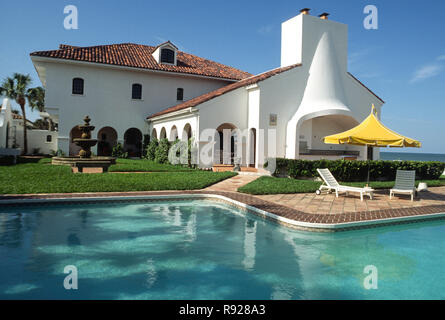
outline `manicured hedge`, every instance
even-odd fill
[[[445,162],[400,161],[360,161],[338,160],[300,160],[276,158],[276,169],[273,175],[280,176],[289,176],[292,178],[309,178],[318,177],[317,168],[328,168],[336,178],[337,180],[346,182],[351,181],[366,181],[369,167],[370,176],[370,180],[375,181],[394,181],[397,169],[408,170],[416,170],[416,179],[438,179],[444,171],[445,167]]]

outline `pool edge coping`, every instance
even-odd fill
[[[0,200],[0,204],[16,205],[27,204],[56,203],[79,201],[87,202],[127,200],[132,201],[155,200],[161,201],[167,199],[189,200],[190,199],[217,199],[256,215],[266,219],[294,229],[316,232],[331,232],[346,231],[366,228],[370,228],[407,223],[419,222],[429,220],[445,219],[445,212],[440,212],[410,215],[394,217],[371,219],[355,221],[331,223],[321,222],[310,222],[293,219],[265,210],[232,198],[225,193],[203,192],[197,193],[185,193],[177,192],[169,194],[131,195],[96,196],[92,193],[67,196],[60,195],[56,198],[52,197],[42,197],[43,194],[37,195],[43,198],[29,198]],[[315,214],[307,213],[303,213],[310,216]]]

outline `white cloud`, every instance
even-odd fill
[[[414,75],[413,76],[410,81],[410,83],[414,83],[420,81],[433,77],[439,74],[443,67],[442,65],[438,64],[430,64],[422,67],[415,71]]]
[[[445,55],[442,55],[436,58],[438,59],[436,60],[441,61],[445,61]]]
[[[271,33],[273,29],[273,25],[264,25],[266,26],[262,26],[256,31],[260,34],[263,35],[267,35]]]

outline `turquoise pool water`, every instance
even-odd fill
[[[443,251],[445,244],[445,223],[439,221],[330,234],[324,234],[294,231],[262,220],[221,203],[194,200],[181,202],[148,202],[40,206],[0,209],[0,299],[273,299],[445,299],[445,262]],[[78,290],[64,290],[64,267],[72,264],[78,269]],[[365,290],[364,280],[367,275],[363,271],[366,265],[374,265],[378,271],[378,290]]]

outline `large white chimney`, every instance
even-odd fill
[[[314,56],[319,43],[324,34],[328,34],[332,42],[335,54],[340,70],[346,72],[347,68],[347,44],[348,30],[347,25],[327,19],[328,13],[322,13],[319,17],[310,15],[308,9],[302,9],[300,14],[282,23],[281,46],[281,68],[290,65],[300,63],[304,66],[311,65]]]

